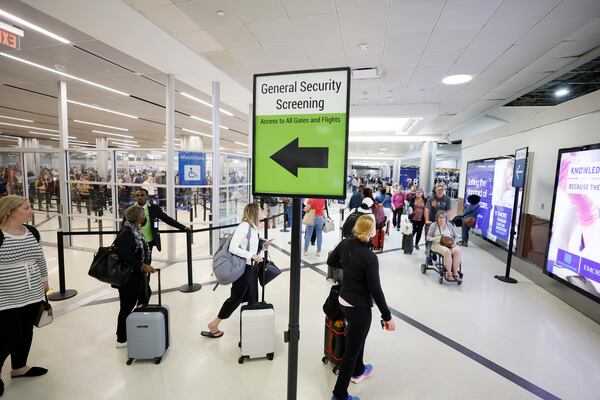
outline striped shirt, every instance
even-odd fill
[[[24,235],[12,235],[4,232],[4,241],[0,249],[0,310],[12,309],[39,302],[45,299],[43,284],[48,278],[46,263],[41,245],[28,229]]]

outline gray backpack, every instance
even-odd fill
[[[219,285],[227,285],[231,284],[241,277],[245,271],[246,261],[245,259],[231,253],[229,249],[233,235],[230,235],[221,245],[213,256],[213,273]],[[249,223],[249,227],[247,237],[248,244],[246,250],[249,251],[250,245],[251,226]]]

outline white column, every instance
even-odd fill
[[[393,168],[392,175],[393,173],[392,180],[393,184],[399,184],[400,175],[401,161],[400,159],[394,159],[393,164]]]
[[[175,217],[175,201],[174,166],[175,162],[174,139],[174,135],[175,85],[174,75],[170,74],[167,76],[166,89],[166,136],[167,150],[166,154],[167,162],[166,168],[167,176],[167,202],[167,215]],[[176,238],[174,234],[167,235],[168,241],[168,249],[167,258],[169,262],[175,261],[176,247],[175,249]]]
[[[185,149],[187,151],[202,151],[203,149],[203,141],[201,137],[192,135],[182,135],[181,138],[181,149]]]
[[[108,151],[98,151],[97,158],[97,166],[96,166],[98,173],[98,177],[106,177],[108,172]],[[99,150],[108,149],[108,139],[104,137],[96,137],[96,148]]]
[[[217,226],[220,225],[219,185],[221,180],[220,165],[220,83],[213,80],[212,87],[212,153],[212,198],[211,205],[213,226]],[[219,247],[219,231],[215,229],[212,233],[213,253]]]
[[[254,118],[253,111],[253,103],[249,104],[248,121],[248,136],[247,140],[248,148],[248,154],[250,157],[250,161],[248,171],[247,181],[248,183],[252,182],[252,168],[253,146],[253,122]],[[251,189],[251,185],[248,189],[249,193],[249,202],[253,202],[252,187]]]
[[[435,177],[435,164],[437,153],[437,146],[436,142],[424,142],[421,149],[420,179],[419,177],[420,186],[424,191],[426,196],[429,196],[431,194]]]
[[[67,185],[68,178],[67,163],[68,133],[68,115],[67,92],[67,83],[61,80],[58,84],[58,117],[59,139],[59,182],[61,202],[61,215],[62,227],[64,231],[71,231],[70,222],[66,215],[70,209],[70,200]],[[65,244],[70,246],[72,237],[68,236]]]

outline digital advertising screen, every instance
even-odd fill
[[[570,149],[561,149],[559,152],[550,225],[549,241],[544,272],[596,301],[600,303],[600,153],[600,144]]]
[[[465,195],[465,207],[468,196],[474,194],[479,195],[481,199],[475,227],[475,233],[507,249],[509,245],[510,233],[514,202],[515,190],[512,185],[514,158],[508,156],[499,158],[473,161],[468,162],[467,167]],[[520,198],[517,212],[520,208]],[[515,237],[515,247],[517,242]]]

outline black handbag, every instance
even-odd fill
[[[131,275],[131,269],[127,266],[122,264],[119,260],[113,247],[100,247],[95,254],[91,265],[88,274],[102,282],[117,286],[121,286],[127,283]]]
[[[340,306],[339,299],[339,295],[341,288],[341,284],[337,284],[332,286],[329,294],[323,305],[323,310],[326,316],[335,320],[340,319],[344,316]]]
[[[258,276],[260,285],[264,287],[265,286],[274,279],[281,274],[281,270],[270,260],[269,261],[268,256],[265,256],[265,259],[260,263],[260,267]]]

